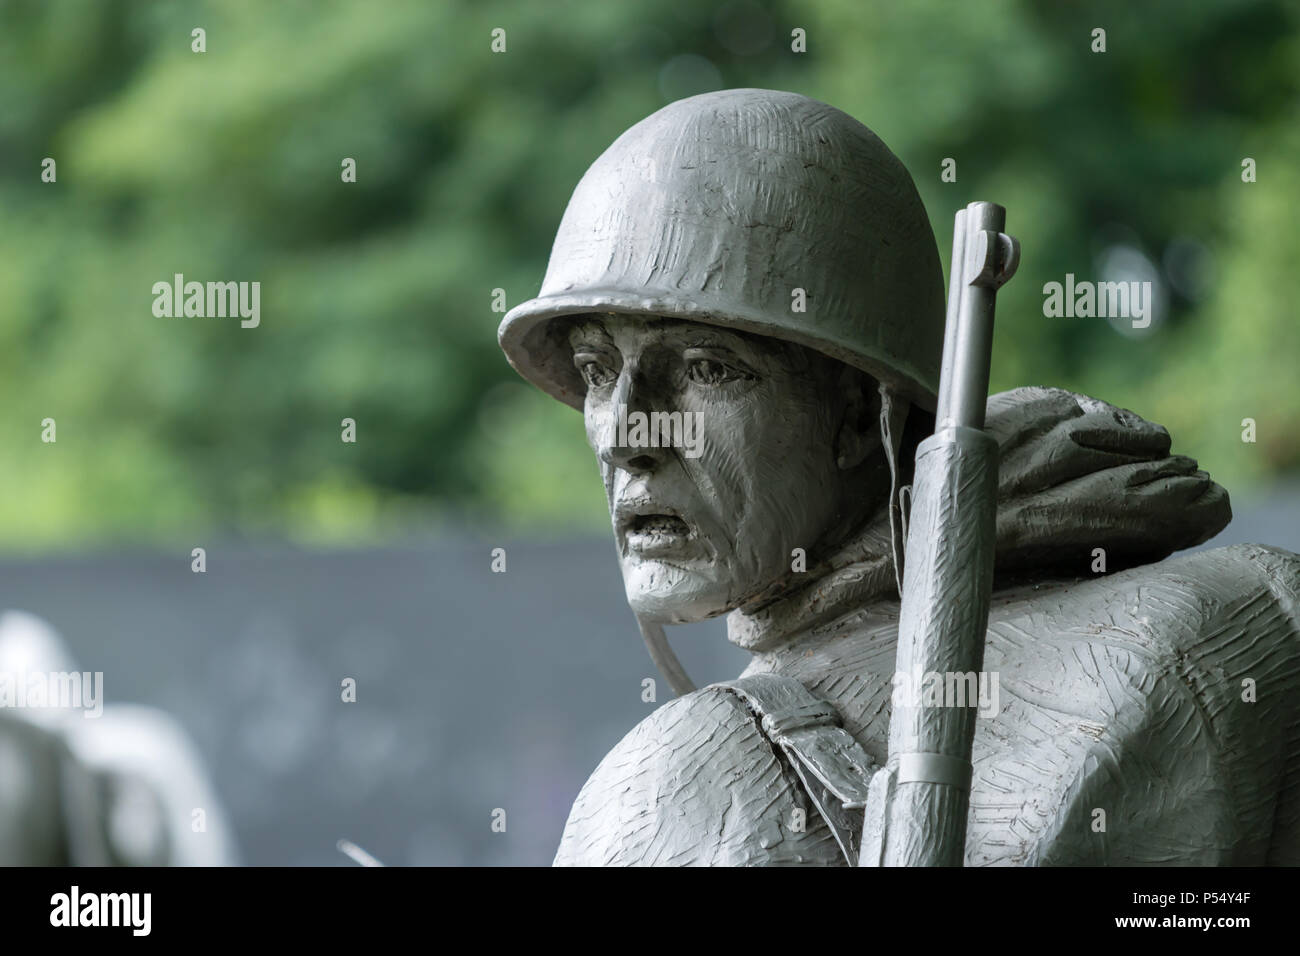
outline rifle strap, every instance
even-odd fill
[[[835,837],[849,866],[858,866],[859,847],[870,778],[878,765],[843,727],[841,719],[834,706],[818,697],[794,678],[773,674],[762,674],[714,684],[738,696],[758,719],[762,732],[785,757],[796,772],[803,789]]]

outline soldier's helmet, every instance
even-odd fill
[[[795,93],[736,88],[675,101],[624,132],[591,166],[574,191],[559,227],[540,294],[509,311],[499,328],[499,341],[509,360],[524,377],[567,404],[581,409],[586,386],[572,363],[561,319],[586,313],[636,314],[698,321],[802,344],[863,370],[900,395],[933,411],[938,383],[944,320],[944,287],[935,238],[912,179],[898,158],[867,128],[840,110]]]

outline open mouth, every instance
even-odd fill
[[[698,556],[699,545],[694,530],[688,522],[678,515],[656,512],[629,515],[625,527],[625,545],[627,553],[646,559],[664,560],[669,559],[690,560]]]
[[[690,529],[686,522],[678,516],[665,514],[648,514],[634,516],[628,528],[630,534],[649,536],[686,536],[690,535]]]
[[[615,532],[625,556],[643,560],[674,562],[687,564],[707,558],[707,551],[700,527],[680,514],[675,505],[646,491],[637,490],[621,497],[614,509]]]

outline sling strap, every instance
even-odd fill
[[[826,821],[849,866],[857,866],[869,783],[877,764],[842,726],[840,715],[831,704],[817,697],[795,678],[773,674],[761,674],[713,684],[738,696],[758,719],[763,733],[785,755],[818,813]]]

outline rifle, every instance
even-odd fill
[[[971,675],[976,688],[983,661],[994,561],[998,451],[996,441],[984,430],[996,290],[1013,276],[1019,261],[1019,242],[1004,233],[1006,209],[990,202],[974,202],[957,212],[935,433],[918,445],[907,535],[888,761],[873,777],[868,792],[860,866],[961,866],[964,858],[971,775],[971,752],[978,699],[925,706],[917,692],[935,674],[946,689],[962,685],[950,675]],[[899,683],[910,692],[899,695]]]

